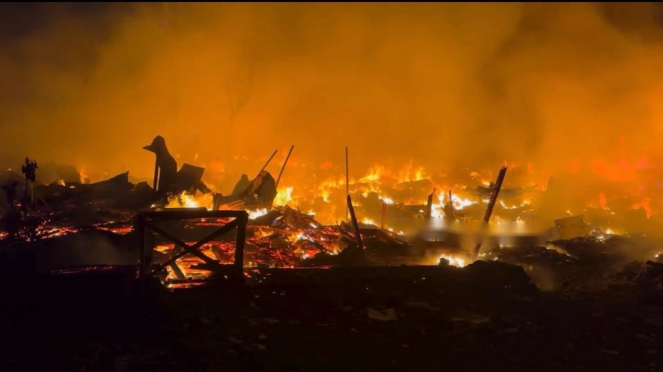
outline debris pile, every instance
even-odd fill
[[[587,224],[583,214],[554,220],[555,227],[546,232],[526,232],[518,227],[535,214],[530,198],[543,195],[537,187],[502,187],[507,167],[502,168],[494,183],[481,178],[481,186],[454,191],[440,191],[432,181],[424,178],[409,179],[392,185],[380,184],[379,174],[370,175],[355,182],[352,190],[345,184],[350,219],[332,224],[323,224],[314,211],[303,212],[286,204],[274,206],[280,180],[291,153],[292,147],[276,179],[265,169],[275,155],[275,151],[253,179],[244,174],[228,196],[212,191],[202,180],[205,168],[185,164],[178,170],[177,163],[169,152],[164,138],[158,135],[145,149],[156,155],[153,185],[146,182],[131,183],[127,172],[94,184],[81,175],[79,180],[60,180],[41,184],[37,162],[26,158],[22,168],[23,176],[10,170],[0,174],[3,198],[0,202],[0,239],[5,246],[64,244],[67,235],[81,235],[92,253],[100,243],[98,238],[83,238],[91,231],[108,233],[123,239],[108,239],[103,244],[120,250],[137,251],[140,239],[134,225],[134,217],[139,211],[177,208],[209,210],[245,209],[250,219],[245,231],[244,262],[247,267],[275,268],[346,266],[450,265],[461,266],[480,260],[509,262],[523,267],[543,287],[555,288],[592,281],[604,274],[618,272],[635,257],[643,262],[653,258],[653,251],[660,251],[658,242],[634,243],[635,238],[610,234]],[[197,233],[218,229],[231,220],[211,220],[169,221],[167,229],[189,244],[197,242]],[[220,264],[233,263],[236,236],[231,234],[202,244],[200,252]],[[202,278],[208,275],[200,256],[185,255],[169,266],[168,277],[177,279]],[[180,251],[171,240],[153,240],[155,263],[166,262]],[[442,221],[448,225],[408,239],[402,230],[413,232],[432,221]],[[469,226],[473,222],[481,224],[478,232],[454,230],[453,226]],[[314,197],[316,206],[327,205],[330,193]],[[131,264],[130,255],[121,254],[123,263]],[[61,170],[70,179],[74,177],[70,168]],[[508,226],[512,230],[499,230],[495,226]]]

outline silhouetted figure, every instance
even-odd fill
[[[242,175],[239,181],[235,186],[232,192],[233,197],[234,196],[241,196],[242,192],[246,190],[250,184],[251,183],[246,174],[242,174]]]
[[[174,158],[169,152],[166,146],[165,139],[160,135],[155,137],[151,144],[142,148],[152,152],[156,154],[155,176],[154,180],[157,192],[160,197],[164,197],[170,192],[174,192],[177,187],[177,163]]]

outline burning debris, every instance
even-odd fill
[[[203,181],[205,168],[184,163],[179,171],[163,137],[157,136],[145,149],[156,155],[153,185],[130,182],[128,172],[100,182],[90,183],[57,181],[47,184],[40,183],[36,174],[37,164],[27,158],[22,170],[25,176],[25,189],[20,191],[19,177],[8,171],[3,179],[2,188],[7,203],[3,210],[2,243],[13,245],[79,234],[90,229],[128,237],[121,243],[135,248],[137,238],[133,220],[137,212],[149,210],[246,210],[248,214],[243,261],[247,267],[293,268],[298,267],[428,265],[447,265],[463,267],[478,259],[495,259],[549,270],[544,263],[577,266],[573,259],[588,259],[565,245],[579,246],[580,239],[591,238],[606,250],[613,239],[605,239],[610,235],[586,223],[582,215],[560,218],[554,221],[556,229],[536,228],[537,202],[543,193],[538,187],[510,188],[503,187],[507,167],[503,167],[494,183],[472,172],[469,178],[481,180],[476,188],[442,185],[426,178],[421,169],[390,182],[385,168],[377,167],[364,177],[354,181],[347,173],[344,182],[316,184],[316,196],[305,214],[296,205],[307,206],[306,200],[296,199],[290,186],[278,186],[293,150],[291,146],[276,180],[266,169],[278,151],[273,152],[253,180],[244,173],[227,196],[213,191]],[[155,258],[180,257],[164,268],[166,281],[208,277],[211,261],[224,265],[235,261],[234,235],[229,238],[210,241],[200,246],[200,255],[183,255],[177,244],[162,242],[156,245]],[[222,219],[172,222],[168,228],[194,238],[189,231],[217,228],[228,222]],[[329,223],[329,210],[344,211],[333,204],[344,188],[349,220]],[[544,247],[546,241],[553,241],[561,256]],[[533,255],[541,258],[538,262],[524,259]],[[27,198],[16,200],[21,191]],[[25,207],[35,205],[28,214]]]

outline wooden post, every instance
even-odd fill
[[[146,262],[146,251],[148,248],[146,243],[144,218],[142,215],[138,214],[136,218],[135,227],[139,241],[139,278],[143,279],[147,272],[148,268]],[[149,249],[153,249],[150,246]]]
[[[346,178],[346,195],[349,199],[350,194],[349,193],[349,160],[348,147],[345,148]],[[349,206],[346,206],[346,221],[348,220]]]
[[[436,191],[436,188],[435,188],[432,193],[428,196],[427,201],[425,218],[427,219],[431,219],[432,217],[432,201]]]
[[[271,161],[278,151],[279,150],[275,150],[274,152],[267,161],[262,168],[258,173],[257,177],[261,174]]]
[[[244,251],[246,235],[246,226],[248,222],[248,215],[246,214],[238,217],[239,223],[237,227],[237,231],[235,253],[235,259],[234,263],[237,273],[237,275],[241,277],[243,275],[243,271],[244,261],[243,263],[244,255]]]
[[[153,273],[151,267],[153,243],[148,237],[155,233],[175,244],[179,251],[164,262],[159,264],[158,272],[169,266],[174,270],[178,278],[182,278],[183,272],[170,265],[176,265],[177,260],[189,254],[199,258],[213,271],[221,269],[223,265],[207,256],[200,251],[204,245],[237,228],[234,272],[241,276],[243,265],[243,257],[246,233],[246,225],[248,221],[248,215],[246,211],[208,211],[204,208],[200,209],[189,209],[185,208],[180,210],[173,209],[160,211],[149,211],[141,212],[137,215],[135,227],[140,239],[139,244],[140,251],[139,256],[139,277],[143,279]],[[233,220],[192,245],[185,243],[166,230],[154,224],[155,221],[206,218],[229,218],[235,218]]]
[[[294,145],[292,145],[288,153],[280,172],[276,181],[275,187],[278,187],[281,177],[286,166],[290,156],[294,148]]]
[[[490,200],[485,213],[483,221],[485,225],[488,225],[493,209],[502,186],[503,181],[507,170],[507,166],[502,167],[498,175],[493,191],[492,191]],[[480,251],[481,247],[481,240],[476,246],[472,256],[475,261]]]
[[[381,223],[380,228],[383,229],[385,228],[386,213],[387,209],[387,204],[383,202],[382,204]]]
[[[455,210],[453,204],[452,195],[451,190],[448,191],[449,201],[449,206],[450,216],[449,216],[451,220],[455,220],[456,219],[455,214]]]
[[[362,242],[358,224],[352,203],[350,194],[347,197],[347,207],[348,207],[352,222],[355,232],[357,243],[359,248],[362,250],[364,249],[363,242]]]
[[[153,183],[153,187],[154,191],[158,191],[158,187],[159,169],[158,161],[159,160],[155,160],[154,175]],[[158,159],[158,157],[156,158]]]

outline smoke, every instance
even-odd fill
[[[573,176],[578,178],[601,158],[607,163],[653,161],[660,152],[663,82],[658,71],[663,58],[660,6],[654,3],[602,4],[434,3],[400,4],[264,4],[260,3],[118,4],[6,4],[0,56],[0,135],[3,152],[71,164],[108,175],[128,170],[135,176],[150,177],[154,161],[142,148],[156,135],[163,135],[179,162],[229,164],[235,155],[265,158],[276,148],[296,147],[292,161],[312,166],[327,161],[343,165],[343,147],[350,146],[352,169],[359,171],[375,163],[402,164],[411,161],[432,170],[466,167],[473,169],[498,168],[505,161],[531,165],[538,173],[556,174],[576,163],[582,168]]]

